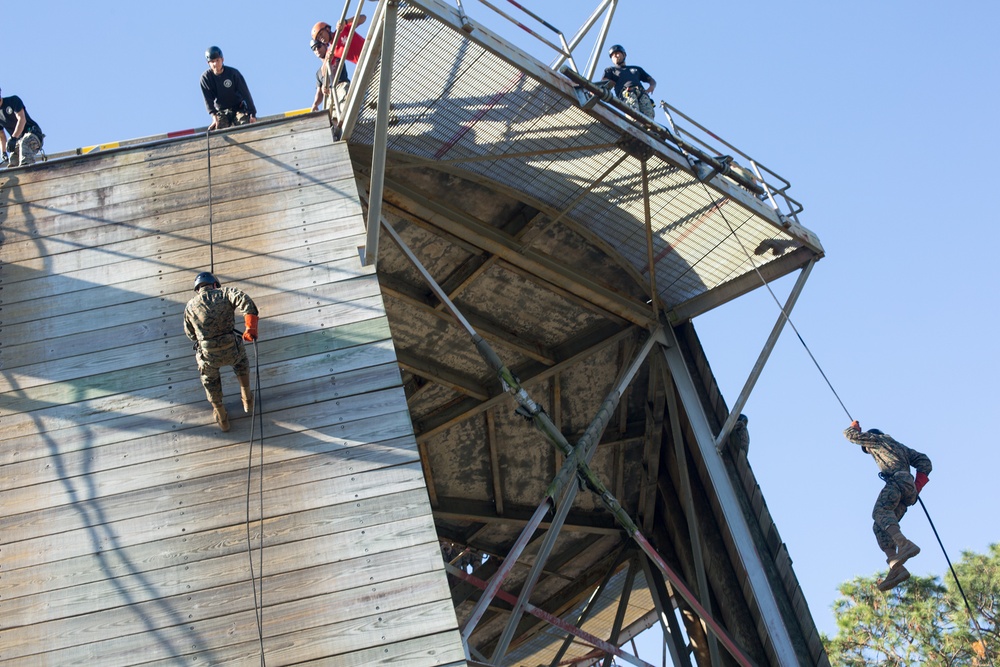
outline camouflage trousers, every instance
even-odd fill
[[[241,336],[234,334],[221,340],[200,342],[196,357],[201,382],[205,390],[207,398],[211,403],[222,403],[223,397],[220,369],[225,366],[232,366],[233,370],[237,377],[249,375],[249,362]]]
[[[621,99],[625,104],[634,110],[652,119],[655,114],[655,110],[652,101],[646,92],[640,87],[635,86],[624,89]]]
[[[873,530],[880,549],[884,550],[894,548],[895,543],[887,531],[894,526],[898,529],[900,520],[905,514],[908,507],[917,502],[917,494],[912,475],[907,471],[896,472],[892,477],[885,480],[885,485],[876,500],[872,515],[874,521]]]
[[[41,149],[42,143],[40,137],[31,132],[25,132],[21,139],[16,143],[14,151],[9,155],[9,167],[20,166],[29,166],[35,163],[35,158],[37,154]]]
[[[227,109],[216,112],[217,125],[215,129],[224,129],[233,126],[238,126],[250,123],[250,114],[242,110],[234,112]]]

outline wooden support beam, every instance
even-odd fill
[[[556,361],[554,352],[542,345],[526,340],[518,334],[508,330],[494,322],[466,313],[466,320],[487,340],[512,349],[522,355],[549,366],[554,365]],[[451,314],[435,307],[414,288],[388,276],[380,276],[379,283],[383,294],[391,297],[418,311],[459,327],[460,325]]]
[[[668,312],[668,319],[675,325],[691,319],[762,286],[761,278],[769,282],[793,272],[822,256],[805,246],[786,254],[759,267],[757,271],[751,271],[688,300],[678,305]]]
[[[487,401],[490,397],[489,391],[479,383],[477,379],[464,376],[430,360],[422,358],[404,350],[397,350],[397,357],[400,368],[440,385],[480,401]]]
[[[490,456],[490,465],[493,483],[494,504],[496,509],[497,516],[503,516],[504,512],[503,490],[497,439],[495,419],[493,410],[486,410],[487,445]]]
[[[498,515],[491,503],[466,499],[448,498],[438,498],[434,511],[435,520],[453,522],[458,521],[520,527],[526,526],[534,510],[507,506],[504,515]],[[562,530],[597,535],[620,535],[622,530],[614,521],[601,515],[570,513]],[[546,530],[550,524],[544,520],[539,527]]]
[[[560,351],[560,355],[573,352],[570,356],[556,365],[548,367],[534,367],[515,371],[524,387],[529,387],[546,380],[561,371],[566,369],[620,341],[624,336],[635,335],[639,328],[629,327],[607,335],[606,331],[596,332],[594,336],[577,342],[575,353],[571,350]],[[416,438],[420,441],[425,441],[461,422],[473,417],[501,402],[509,400],[508,394],[503,393],[481,402],[470,400],[464,401],[442,415],[426,422],[415,424]]]
[[[643,457],[644,468],[641,483],[639,505],[639,514],[644,532],[649,534],[652,530],[656,514],[656,494],[664,427],[665,395],[663,388],[661,366],[663,362],[658,355],[652,355],[650,359],[646,408],[645,450]]]
[[[415,214],[454,235],[461,237],[485,251],[499,256],[506,261],[527,271],[539,279],[562,288],[635,324],[645,327],[654,325],[651,313],[646,304],[637,302],[610,288],[540,252],[525,247],[515,239],[455,208],[441,202],[431,200],[401,181],[386,177],[386,198],[398,206],[415,211]]]

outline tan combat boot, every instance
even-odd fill
[[[249,374],[244,376],[238,376],[238,380],[240,385],[242,403],[246,414],[250,414],[252,412],[254,403],[254,394],[250,387],[250,379]]]
[[[230,430],[230,426],[226,409],[223,403],[212,403],[213,411],[213,415],[220,428],[223,432],[227,432]]]
[[[920,547],[901,534],[900,529],[896,528],[888,532],[897,546],[897,552],[894,558],[889,559],[889,564],[892,569],[902,565],[910,558],[914,557],[920,553]]]
[[[877,587],[882,592],[888,591],[910,578],[910,572],[902,565],[897,565],[889,570],[888,574],[882,581],[878,582]]]

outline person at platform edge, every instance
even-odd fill
[[[609,48],[609,56],[615,64],[611,67],[606,68],[601,83],[613,83],[616,97],[634,110],[650,118],[654,118],[654,106],[648,94],[655,92],[656,82],[642,67],[626,65],[625,60],[627,55],[622,45],[616,44]],[[642,83],[648,83],[648,88],[643,88]]]
[[[221,430],[226,433],[230,427],[223,397],[220,369],[224,366],[232,366],[240,385],[243,408],[248,415],[252,411],[254,396],[250,388],[249,363],[243,342],[256,341],[258,336],[258,308],[250,297],[239,289],[229,287],[223,288],[211,272],[202,272],[196,276],[194,287],[196,296],[189,300],[184,311],[184,330],[187,337],[195,343],[196,359],[201,381],[213,410],[213,415]],[[242,335],[234,329],[234,315],[237,310],[244,315],[245,330]]]
[[[325,102],[326,108],[334,111],[339,108],[342,113],[346,100],[350,80],[346,70],[346,62],[341,67],[341,59],[356,64],[365,40],[357,32],[353,35],[350,46],[347,45],[347,37],[354,23],[352,18],[335,26],[323,21],[315,23],[311,30],[311,38],[310,47],[323,63],[317,73],[318,88],[313,102],[312,111],[318,110],[321,103]],[[354,31],[367,20],[366,15],[360,14]],[[331,82],[338,68],[341,72],[336,83]],[[332,96],[336,95],[336,105]]]
[[[206,51],[205,56],[210,68],[201,75],[200,85],[208,113],[213,119],[208,130],[222,129],[235,125],[242,125],[255,122],[257,111],[245,80],[237,69],[224,65],[223,53],[219,47],[211,46]]]
[[[884,482],[884,486],[877,499],[872,513],[874,533],[879,546],[887,556],[887,562],[890,567],[888,574],[878,585],[879,590],[888,591],[909,578],[910,574],[903,565],[908,559],[919,554],[921,548],[901,534],[899,522],[909,506],[916,503],[921,490],[929,480],[928,476],[932,469],[931,461],[926,455],[904,445],[877,429],[862,432],[859,423],[856,419],[843,433],[850,442],[861,446],[863,452],[872,456],[879,468],[879,476]],[[916,476],[911,476],[910,467],[916,468]]]
[[[9,166],[29,166],[34,164],[36,155],[41,149],[44,137],[38,125],[28,113],[21,99],[15,95],[4,96],[0,89],[0,137],[0,145],[8,156]]]
[[[314,38],[310,43],[310,49],[323,61],[316,74],[317,86],[311,110],[316,112],[326,100],[330,100],[331,92],[336,95],[337,104],[342,112],[346,102],[348,89],[350,82],[346,68],[340,68],[340,74],[336,85],[331,87],[330,83],[339,63],[339,59],[335,59],[331,62],[327,57],[329,50],[328,44]],[[334,109],[336,108],[331,101],[327,103],[327,108]]]

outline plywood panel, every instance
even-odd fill
[[[0,635],[0,659],[5,665],[98,664],[259,663],[258,613],[261,617],[268,665],[317,661],[341,664],[455,664],[464,661],[420,462],[376,276],[357,256],[366,234],[349,156],[319,115],[213,135],[210,212],[205,136],[101,154],[1,177],[3,324],[0,336],[0,598],[5,600]],[[260,341],[250,349],[258,393],[259,421],[243,414],[231,371],[222,374],[233,429],[223,434],[214,424],[181,323],[195,273],[211,266],[222,281],[248,291],[261,309]]]

